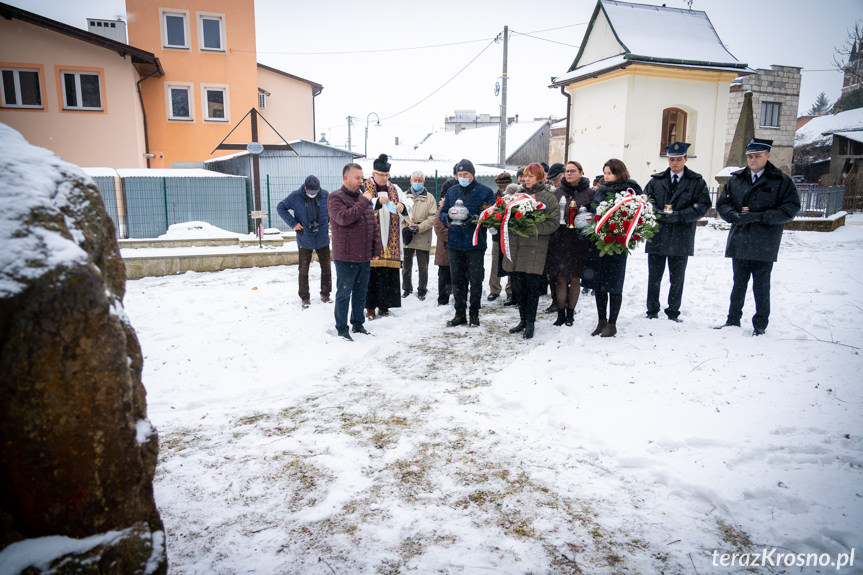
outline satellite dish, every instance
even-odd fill
[[[497,96],[499,95],[500,91],[500,83],[498,82],[495,83],[494,91],[494,95]]]

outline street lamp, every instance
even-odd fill
[[[368,132],[369,127],[369,123],[371,115],[376,115],[376,126],[381,126],[380,119],[377,113],[372,112],[367,115],[367,124],[365,130],[365,140],[364,153],[364,157],[368,157],[367,154]]]

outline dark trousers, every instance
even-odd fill
[[[469,288],[470,296],[469,307],[470,315],[478,315],[481,303],[482,287],[484,276],[484,250],[459,250],[450,248],[448,252],[452,279],[455,312],[455,316],[465,316]]]
[[[519,306],[520,318],[529,323],[535,322],[539,298],[542,292],[545,278],[539,274],[533,274],[522,272],[510,272],[510,275],[513,288],[512,292],[515,299]]]
[[[429,251],[425,250],[419,250],[408,248],[404,248],[404,254],[402,276],[402,285],[404,292],[413,292],[412,281],[413,258],[415,254],[416,256],[419,279],[417,289],[418,294],[423,295],[427,292],[428,279]]]
[[[364,308],[370,272],[370,262],[351,262],[335,261],[336,275],[336,293],[334,313],[337,331],[347,330],[348,324],[348,309],[350,304],[350,322],[352,326],[362,325],[364,321]]]
[[[298,294],[301,300],[310,300],[309,270],[313,252],[317,254],[321,270],[321,283],[320,294],[329,296],[331,292],[332,284],[330,260],[330,247],[326,246],[314,250],[298,247],[298,257],[299,287]]]
[[[770,312],[770,280],[773,262],[737,259],[732,259],[734,281],[730,301],[727,323],[739,324],[741,319],[750,275],[752,278],[756,312],[752,319],[753,328],[766,329]]]
[[[668,296],[668,306],[664,311],[669,318],[674,319],[680,315],[680,310],[685,277],[685,272],[689,256],[667,256],[655,254],[648,254],[648,272],[647,313],[658,313],[660,309],[660,303],[659,299],[661,284],[667,261],[669,272],[670,286]]]
[[[438,305],[445,305],[449,303],[449,299],[452,292],[452,281],[450,267],[448,266],[438,266]]]

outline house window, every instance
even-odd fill
[[[162,11],[162,36],[163,46],[169,48],[189,48],[188,37],[188,14],[184,12]]]
[[[100,77],[98,73],[86,72],[61,72],[64,110],[101,110],[102,106]]]
[[[259,109],[263,109],[262,110],[266,108],[268,92],[263,91],[259,90],[258,95],[258,103]]]
[[[761,102],[760,127],[769,127],[780,128],[780,121],[781,103],[775,102]]]
[[[169,112],[169,119],[174,120],[193,120],[191,96],[191,86],[168,86]]]
[[[41,84],[38,70],[2,68],[0,72],[0,84],[2,84],[2,106],[10,108],[42,108]]]
[[[224,36],[223,17],[220,15],[203,15],[199,14],[199,26],[200,48],[203,50],[224,51]]]
[[[685,141],[686,133],[687,113],[680,109],[676,108],[668,108],[663,110],[662,119],[662,133],[660,145],[660,155],[666,155],[667,152],[666,147],[671,144],[678,141]]]
[[[228,104],[228,96],[226,87],[219,87],[205,86],[203,89],[203,101],[205,113],[205,120],[210,121],[228,121],[228,116],[227,108]]]

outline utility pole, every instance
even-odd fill
[[[351,129],[352,121],[358,118],[356,118],[349,115],[346,119],[347,119],[348,125],[348,149],[351,153],[352,151],[351,134]]]
[[[506,140],[507,118],[507,71],[508,49],[508,26],[505,26],[503,33],[503,61],[502,72],[501,95],[501,107],[499,149],[499,163],[501,168],[505,168],[506,156]]]

